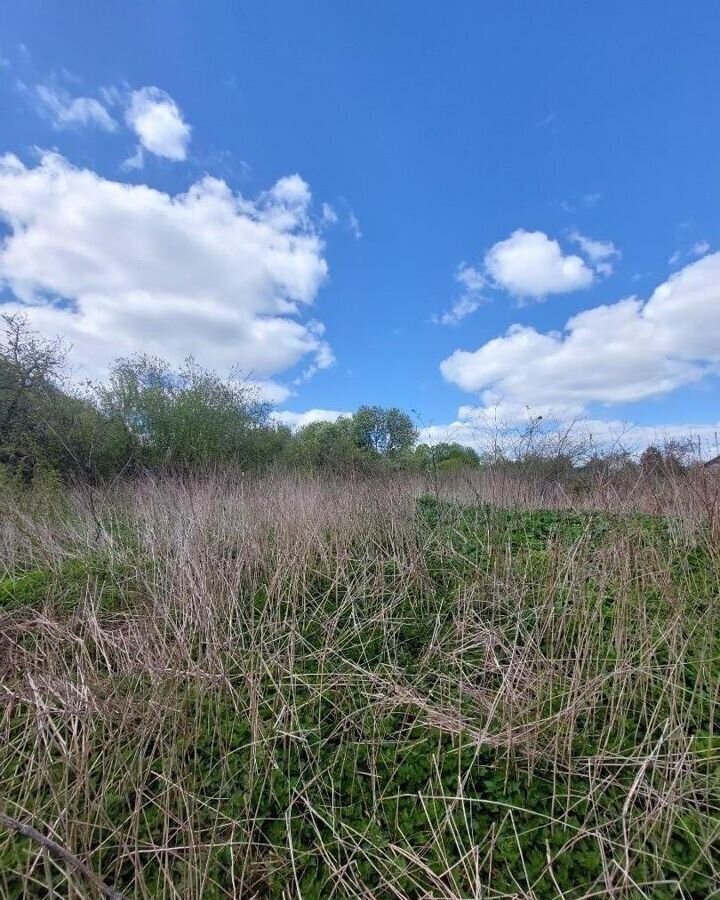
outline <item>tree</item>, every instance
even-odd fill
[[[342,417],[334,422],[321,421],[308,424],[298,430],[293,439],[291,461],[305,467],[341,471],[353,467],[361,462],[362,455],[356,443],[353,419],[346,417]]]
[[[640,456],[640,467],[644,475],[655,475],[660,476],[681,475],[685,470],[685,465],[692,461],[695,450],[692,441],[667,441],[661,449],[654,445],[648,446]]]
[[[361,449],[374,452],[384,457],[395,457],[411,451],[418,436],[418,432],[410,416],[395,407],[385,408],[378,406],[361,406],[354,415],[352,419],[356,443]]]
[[[450,471],[466,467],[476,467],[480,465],[480,458],[478,454],[473,448],[454,442],[442,442],[432,446],[421,444],[416,448],[414,456],[416,463],[423,471]]]
[[[255,464],[258,445],[256,431],[261,428],[271,429],[269,418],[270,407],[237,380],[225,379],[198,366],[191,357],[177,370],[161,359],[142,355],[117,361],[111,372],[109,384],[97,388],[101,408],[108,418],[120,420],[132,436],[135,454],[141,462],[151,465],[195,465],[208,462],[233,461],[245,465]]]
[[[36,465],[43,460],[48,439],[47,415],[61,393],[60,386],[66,355],[66,348],[61,340],[46,340],[30,329],[26,316],[19,314],[1,314],[2,331],[0,342],[0,462],[23,471],[28,477]]]

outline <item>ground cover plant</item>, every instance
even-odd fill
[[[371,478],[276,474],[141,475],[103,487],[68,488],[47,482],[3,492],[0,543],[0,808],[0,897],[123,897],[145,898],[707,898],[720,889],[720,602],[720,557],[712,482],[694,483],[692,474],[614,490],[607,481],[578,490],[489,469],[426,478],[406,473]],[[29,826],[67,852],[68,859],[12,825]]]

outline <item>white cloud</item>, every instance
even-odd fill
[[[594,279],[594,272],[580,256],[564,254],[558,242],[539,231],[531,232],[519,228],[508,238],[495,244],[485,255],[485,268],[496,284],[518,297],[540,299],[550,294],[565,293],[589,287]]]
[[[355,213],[351,211],[348,217],[348,223],[350,230],[354,237],[358,240],[362,238],[363,234],[361,229],[359,220]]]
[[[274,405],[285,401],[294,393],[288,386],[271,379],[264,379],[244,378],[242,381],[243,386],[253,392],[258,399]]]
[[[479,292],[484,288],[486,281],[482,273],[476,268],[464,262],[456,269],[455,278],[458,283],[464,286],[467,292],[475,293]]]
[[[335,364],[336,360],[334,355],[330,347],[327,343],[321,341],[316,352],[313,360],[292,383],[295,385],[301,385],[311,380],[318,371],[330,368]],[[321,323],[314,321],[308,322],[308,328],[318,339],[324,334],[325,328]]]
[[[575,230],[569,232],[568,239],[578,245],[584,256],[564,253],[559,243],[541,231],[531,232],[518,228],[507,238],[494,244],[485,254],[482,268],[462,263],[456,273],[456,279],[465,289],[450,309],[430,319],[439,324],[454,325],[477,310],[483,301],[482,291],[487,287],[501,288],[521,299],[530,298],[540,300],[551,294],[565,293],[589,287],[597,277],[612,274],[613,260],[621,254],[612,242],[592,239]]]
[[[297,320],[303,309],[312,303],[327,273],[323,242],[307,223],[307,208],[276,199],[286,195],[287,183],[253,201],[233,193],[224,181],[207,177],[192,185],[186,193],[172,196],[144,185],[129,185],[106,179],[92,171],[74,168],[58,154],[45,154],[36,167],[27,167],[11,154],[0,159],[0,216],[11,229],[0,245],[0,287],[10,288],[16,299],[4,308],[25,310],[36,328],[48,335],[64,334],[91,375],[101,376],[110,360],[142,350],[178,362],[191,353],[206,367],[228,372],[234,365],[260,379],[288,370],[304,360],[322,369],[333,362],[320,322]],[[303,192],[295,180],[295,199]]]
[[[684,259],[701,257],[705,255],[709,252],[711,246],[709,242],[703,239],[696,242],[690,249],[682,250],[675,250],[668,259],[668,264],[674,266]]]
[[[307,208],[311,199],[311,195],[309,187],[298,173],[292,175],[283,177],[278,180],[269,193],[279,203],[292,208]]]
[[[569,239],[580,247],[581,252],[590,260],[598,274],[606,276],[613,273],[613,264],[612,260],[620,257],[620,252],[613,242],[591,239],[574,229],[569,235]]]
[[[573,418],[560,415],[553,418],[544,434],[552,442],[553,436],[562,440],[565,436],[567,446],[593,448],[599,451],[622,450],[637,453],[652,444],[661,446],[671,441],[692,439],[695,446],[699,446],[700,456],[709,457],[717,454],[717,436],[720,431],[720,422],[705,424],[663,424],[651,426],[641,425],[617,419]],[[420,428],[419,442],[433,445],[445,442],[456,442],[473,448],[482,453],[500,449],[512,453],[514,447],[523,446],[523,438],[531,417],[527,409],[524,416],[509,418],[501,411],[490,408],[476,410],[471,407],[460,407],[456,421]]]
[[[142,146],[138,145],[134,153],[122,162],[121,168],[125,171],[141,170],[144,166],[144,152]]]
[[[482,291],[486,283],[486,279],[478,269],[463,262],[456,271],[455,280],[464,288],[463,292],[450,309],[439,315],[434,315],[430,320],[437,324],[448,325],[455,325],[476,311],[483,302]]]
[[[469,294],[464,294],[455,302],[451,308],[438,316],[434,316],[432,320],[434,323],[444,325],[456,325],[465,318],[475,312],[480,306],[482,302],[482,298]]]
[[[49,118],[55,128],[62,129],[84,127],[96,127],[106,131],[113,131],[117,129],[117,124],[100,101],[89,97],[72,97],[64,89],[44,84],[38,84],[31,90],[19,82],[18,87],[24,91],[29,91],[29,95],[41,113]]]
[[[154,86],[147,86],[131,92],[126,113],[126,123],[136,134],[143,148],[156,155],[175,161],[185,160],[187,156],[187,148],[191,134],[191,128],[183,119],[181,111],[173,99],[165,92]]]
[[[444,378],[465,390],[481,394],[484,405],[492,405],[501,401],[534,407],[550,406],[580,412],[590,403],[625,403],[659,395],[695,382],[720,369],[720,252],[693,262],[658,287],[646,302],[634,297],[586,310],[570,318],[562,332],[540,332],[531,327],[514,324],[504,336],[493,339],[474,351],[457,350],[440,364]]]
[[[311,409],[301,413],[284,410],[279,410],[273,413],[273,418],[280,423],[286,425],[294,430],[301,428],[309,424],[317,422],[333,422],[342,417],[350,417],[352,413],[345,411],[318,409]]]
[[[592,209],[602,198],[603,194],[597,191],[592,193],[587,193],[576,198],[571,201],[561,201],[559,204],[565,213],[576,213],[578,206]]]
[[[338,221],[338,216],[334,208],[329,203],[325,202],[322,205],[322,209],[321,213],[323,222],[327,225],[335,225]]]

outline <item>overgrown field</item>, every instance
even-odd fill
[[[143,478],[103,493],[54,489],[0,500],[0,811],[52,839],[125,898],[569,898],[709,898],[720,893],[720,547],[708,521],[671,491],[669,504],[565,503],[516,494],[513,505],[489,503],[480,486],[428,488],[406,477],[381,482],[217,475],[186,480]],[[0,829],[0,897],[99,897],[101,886],[68,861],[12,828]]]

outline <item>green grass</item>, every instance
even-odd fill
[[[124,554],[72,559],[0,581],[0,607],[56,603],[55,644],[40,624],[23,633],[22,646],[37,648],[37,663],[7,683],[17,697],[4,713],[0,735],[0,795],[6,809],[55,826],[62,841],[126,896],[149,897],[473,897],[587,897],[709,897],[719,886],[720,741],[717,730],[720,641],[717,550],[702,529],[685,536],[671,521],[636,515],[504,510],[423,498],[406,514],[393,508],[372,525],[326,527],[332,504],[317,517],[323,527],[281,531],[262,519],[248,539],[236,536],[239,519],[211,508],[194,536],[158,530],[157,520]],[[58,867],[47,877],[35,863],[38,849],[20,837],[0,837],[0,894],[4,897],[43,896],[46,876],[64,897],[70,875]],[[80,597],[100,597],[108,631],[93,635],[77,623]],[[109,622],[145,616],[141,631],[119,639]],[[48,698],[49,708],[39,714],[38,695]]]
[[[58,611],[68,612],[77,608],[87,596],[94,598],[101,612],[116,612],[129,607],[137,596],[136,572],[126,565],[120,564],[100,554],[94,554],[87,557],[64,560],[52,567],[23,570],[0,579],[0,611],[20,610],[45,605]]]
[[[7,576],[0,580],[0,610],[8,610],[38,604],[45,598],[52,582],[52,576],[48,570],[36,569],[11,576]]]

